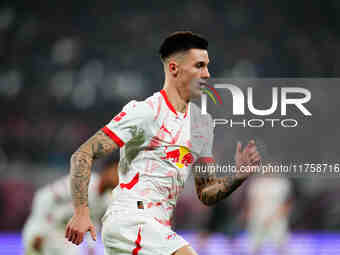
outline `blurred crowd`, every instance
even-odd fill
[[[142,99],[161,89],[163,80],[163,73],[157,51],[162,39],[170,33],[179,30],[190,30],[202,34],[209,40],[210,70],[212,76],[220,78],[252,77],[337,77],[340,73],[340,21],[339,16],[340,2],[335,0],[323,1],[312,0],[307,3],[290,0],[284,1],[177,1],[166,2],[151,0],[145,5],[136,2],[96,1],[89,2],[56,0],[31,2],[13,0],[1,2],[0,8],[0,136],[0,215],[7,218],[22,217],[0,223],[0,229],[19,229],[29,211],[29,203],[36,188],[68,171],[68,163],[71,153],[87,138],[104,125],[131,99]],[[293,229],[299,230],[312,229],[338,229],[340,222],[336,216],[340,211],[336,203],[338,180],[319,179],[294,179],[293,207],[290,221]],[[214,215],[211,210],[199,205],[193,190],[189,188],[183,196],[179,206],[177,228],[189,228],[197,224],[204,228],[209,225],[209,216]],[[242,208],[242,195],[236,194],[224,203],[228,211],[225,215],[236,215]],[[322,145],[322,128],[328,124],[322,124],[314,135],[320,140],[315,146],[327,146],[327,142],[340,137],[337,131],[327,133]],[[322,104],[325,112],[319,111],[322,116],[331,110],[324,105],[328,95],[320,88],[314,88],[314,95],[321,95],[313,106],[317,111]],[[335,146],[328,149],[333,159],[340,156],[339,150]],[[311,135],[300,129],[299,134],[308,140]],[[22,214],[8,213],[14,210]],[[18,200],[23,202],[18,209]],[[332,108],[334,116],[337,110]],[[212,217],[218,220],[223,217]]]

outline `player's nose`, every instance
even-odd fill
[[[201,74],[201,78],[205,79],[209,79],[210,78],[210,74],[207,67],[206,66],[203,70],[203,72]]]

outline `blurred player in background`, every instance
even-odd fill
[[[247,186],[243,185],[238,189],[236,190],[230,198],[222,201],[218,203],[213,207],[211,207],[212,210],[208,221],[204,228],[198,235],[197,241],[198,245],[197,249],[201,252],[206,255],[215,254],[216,250],[211,248],[211,240],[213,240],[213,235],[217,233],[225,235],[226,239],[225,248],[231,251],[230,254],[240,254],[239,247],[239,243],[237,238],[240,233],[244,231],[243,225],[243,221],[244,213],[241,212],[244,206],[244,188]]]
[[[285,250],[285,245],[287,241],[289,230],[288,225],[292,202],[292,185],[289,179],[281,177],[275,177],[264,176],[260,177],[252,178],[249,184],[247,195],[246,217],[250,243],[249,249],[251,254],[260,254],[262,248],[264,244],[273,244],[279,254],[289,254]]]
[[[23,230],[23,238],[25,255],[67,255],[80,254],[80,248],[64,239],[64,232],[67,222],[72,215],[73,209],[69,185],[70,183],[69,176],[65,176],[55,182],[44,187],[38,190],[34,196],[31,214],[26,223]],[[89,205],[91,208],[91,219],[99,231],[100,221],[111,201],[111,191],[118,183],[118,176],[117,172],[118,160],[110,158],[104,165],[101,171],[92,175],[89,187],[90,194],[89,199]],[[88,254],[94,254],[95,243],[88,237]]]
[[[200,109],[189,100],[201,96],[201,90],[205,87],[210,76],[208,69],[209,59],[207,49],[208,43],[204,38],[190,32],[177,32],[166,38],[159,50],[165,73],[165,82],[162,90],[141,102],[132,101],[109,123],[81,146],[71,157],[71,183],[73,203],[75,208],[73,216],[67,226],[65,235],[68,240],[76,244],[81,244],[85,232],[89,231],[95,240],[95,229],[89,217],[90,213],[88,206],[88,188],[93,160],[122,147],[119,166],[119,185],[114,191],[114,199],[103,219],[102,238],[106,255],[117,254],[175,254],[180,255],[196,253],[184,239],[171,229],[171,221],[178,197],[189,175],[194,174],[197,193],[200,200],[207,205],[212,205],[225,198],[244,182],[250,173],[237,171],[234,176],[219,178],[213,173],[199,170],[205,165],[215,163],[212,155],[213,133],[212,119],[210,115],[202,115]],[[235,157],[237,167],[257,165],[261,161],[253,140],[243,150],[238,143]],[[194,162],[198,167],[193,167]]]

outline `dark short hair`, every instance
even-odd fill
[[[174,54],[179,52],[183,52],[192,49],[200,49],[207,50],[208,48],[208,41],[204,38],[201,36],[197,34],[195,34],[189,31],[179,31],[181,32],[177,32],[173,33],[166,38],[161,45],[159,51],[160,56],[163,62],[164,61],[170,56]]]

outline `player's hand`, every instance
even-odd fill
[[[240,142],[238,142],[236,149],[235,158],[236,166],[238,171],[237,174],[240,179],[244,179],[251,175],[254,171],[254,169],[250,167],[254,166],[258,166],[260,164],[261,158],[256,148],[255,141],[253,140],[252,139],[242,151],[242,146]]]
[[[95,228],[90,219],[88,207],[85,207],[80,210],[76,211],[72,218],[71,218],[66,227],[66,231],[65,236],[69,241],[77,245],[78,245],[82,242],[86,232],[90,231],[91,236],[94,241],[96,241],[96,233]]]

